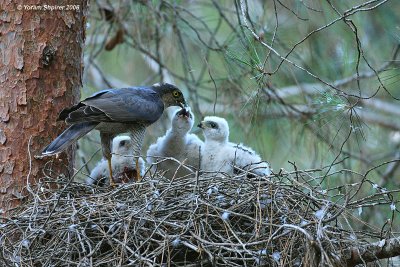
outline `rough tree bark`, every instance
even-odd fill
[[[43,175],[42,169],[48,158],[38,159],[33,157],[39,155],[42,149],[46,145],[66,127],[60,122],[56,123],[58,112],[64,107],[71,105],[79,100],[83,69],[82,58],[85,36],[85,26],[87,6],[87,0],[65,1],[48,0],[44,3],[40,1],[21,1],[1,0],[0,5],[0,142],[0,208],[3,212],[18,204],[24,193],[27,177],[32,184]],[[62,154],[57,164],[53,165],[53,170],[65,173],[68,168],[72,172],[73,151]]]

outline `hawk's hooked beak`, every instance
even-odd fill
[[[183,101],[185,102],[180,102],[178,103],[179,105],[182,109],[188,107],[188,106],[185,100]]]
[[[203,122],[201,122],[196,126],[202,129],[205,129],[205,126]]]

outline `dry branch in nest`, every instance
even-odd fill
[[[75,183],[62,178],[44,179],[32,189],[30,200],[9,213],[9,217],[1,219],[0,230],[1,261],[7,266],[164,266],[168,264],[175,266],[216,266],[224,264],[228,266],[352,266],[363,261],[364,251],[356,248],[369,246],[382,238],[382,230],[373,228],[368,231],[359,231],[352,226],[353,211],[376,202],[391,203],[381,191],[366,198],[350,199],[351,186],[358,188],[356,184],[322,191],[317,182],[323,178],[318,171],[281,172],[276,176],[248,178],[243,176],[228,177],[222,174],[195,174],[180,179],[168,180],[158,174],[147,176],[139,183],[119,185],[115,188],[90,187],[83,184]],[[382,252],[391,241],[387,240],[374,247]],[[374,254],[369,253],[366,261],[374,260]],[[54,190],[55,182],[59,188]]]

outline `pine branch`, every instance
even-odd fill
[[[374,261],[380,259],[384,259],[394,257],[400,255],[400,240],[397,238],[393,238],[389,239],[383,239],[380,241],[366,245],[359,246],[357,247],[353,247],[346,249],[341,253],[343,258],[342,257],[343,262],[346,262],[346,266],[352,267],[358,264],[363,264]]]

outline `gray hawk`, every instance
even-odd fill
[[[100,133],[103,156],[108,162],[110,177],[112,178],[111,156],[111,144],[114,137],[121,133],[129,133],[133,143],[133,155],[136,159],[136,170],[139,175],[138,162],[141,150],[146,127],[155,122],[160,118],[165,108],[171,106],[178,106],[182,107],[186,106],[186,101],[181,91],[175,86],[171,84],[165,83],[147,87],[131,87],[116,89],[108,89],[100,91],[85,99],[70,108],[65,108],[59,115],[58,120],[63,120],[70,126],[50,144],[43,150],[42,155],[53,155],[59,153],[92,130],[97,129]],[[113,179],[109,179],[112,185]],[[140,176],[136,178],[140,181]]]

